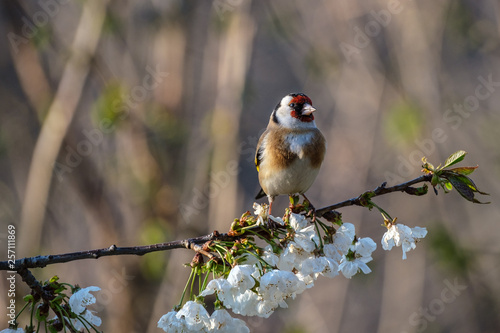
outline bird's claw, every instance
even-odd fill
[[[280,224],[278,222],[274,221],[272,216],[270,215],[269,214],[267,222],[267,226],[271,231],[277,230]]]

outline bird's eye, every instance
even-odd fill
[[[295,103],[290,103],[289,106],[293,108],[295,107]]]

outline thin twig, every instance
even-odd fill
[[[402,191],[410,194],[414,194],[415,189],[411,186],[418,183],[431,181],[432,175],[423,175],[407,182],[397,185],[390,187],[386,187],[384,183],[372,191],[374,197],[394,192]],[[362,194],[360,196],[343,201],[332,205],[321,208],[316,210],[316,216],[319,217],[328,212],[344,207],[355,205],[360,206],[364,206],[362,200]]]

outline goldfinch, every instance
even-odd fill
[[[297,193],[303,195],[306,200],[310,202],[304,194],[314,182],[324,158],[326,147],[325,138],[316,126],[313,114],[316,110],[312,105],[311,99],[303,93],[291,93],[284,97],[272,112],[267,128],[258,141],[255,158],[255,162],[258,173],[259,182],[262,188],[256,198],[258,199],[267,195],[269,202],[269,214],[270,216],[274,198],[279,195],[292,195]]]

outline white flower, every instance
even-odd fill
[[[317,235],[313,225],[297,230],[294,236],[294,240],[297,245],[303,249],[308,252],[313,252],[316,248],[317,244],[319,244],[319,236]]]
[[[219,279],[214,279],[209,282],[206,288],[202,291],[201,296],[205,296],[210,295],[217,291],[219,295],[221,292],[228,291],[233,287],[226,279],[222,278],[217,278]]]
[[[238,265],[232,268],[226,280],[234,287],[240,290],[244,290],[251,289],[255,285],[255,281],[252,275],[256,268],[252,265]]]
[[[295,231],[294,240],[294,245],[308,252],[314,251],[319,243],[319,236],[317,235],[313,225],[308,225],[308,221],[304,216],[299,214],[291,213],[289,219],[290,227]]]
[[[257,225],[264,225],[264,221],[267,220],[268,216],[268,206],[267,204],[263,204],[261,205],[257,203],[253,203],[254,215],[258,216],[257,221]]]
[[[279,258],[278,267],[280,270],[291,271],[295,269],[298,270],[300,267],[303,261],[312,256],[310,252],[305,250],[301,247],[297,245],[293,240],[287,246],[284,251],[280,254]]]
[[[333,236],[333,243],[337,249],[341,254],[347,254],[348,251],[354,239],[355,233],[355,226],[350,223],[343,223],[343,225],[338,228],[336,232]]]
[[[345,277],[350,279],[353,276],[360,270],[365,274],[371,273],[371,269],[365,264],[363,257],[354,259],[355,260],[347,260],[344,255],[344,257],[339,266],[339,270],[342,272]]]
[[[260,282],[259,293],[264,301],[264,305],[269,306],[263,314],[266,318],[273,310],[279,306],[283,307],[287,307],[287,305],[284,301],[289,298],[295,299],[296,295],[302,293],[306,288],[305,283],[299,280],[297,276],[294,273],[280,270],[275,270],[268,272],[262,276]]]
[[[416,239],[420,239],[424,238],[427,234],[427,231],[425,227],[420,227],[416,226],[418,227],[411,228],[412,232],[412,236]]]
[[[257,315],[257,306],[259,301],[259,297],[256,293],[249,289],[241,288],[243,286],[249,286],[248,279],[254,279],[246,274],[242,274],[246,269],[241,270],[237,269],[232,278],[234,285],[227,280],[223,278],[214,279],[209,282],[205,290],[201,294],[201,296],[206,296],[216,292],[219,300],[223,303],[226,308],[232,309],[234,313],[250,316]],[[231,270],[230,275],[238,266],[237,265]],[[246,276],[240,280],[236,278]]]
[[[312,276],[313,280],[317,278],[319,274],[328,277],[332,278],[338,275],[338,263],[330,258],[323,256],[317,257],[311,257],[303,261],[299,271],[303,275],[307,275]],[[307,285],[309,281],[305,280],[304,281]],[[313,287],[312,286],[307,287]]]
[[[278,224],[282,226],[286,225],[285,224],[284,220],[280,217],[276,217],[272,215],[269,215],[269,219]]]
[[[221,333],[249,333],[250,331],[243,320],[231,317],[227,311],[222,309],[223,310],[215,310],[210,317],[210,331]]]
[[[257,305],[256,310],[256,315],[260,317],[267,318],[271,317],[270,316],[279,305],[275,303],[268,300],[267,301],[261,299]]]
[[[296,231],[297,231],[306,227],[308,223],[308,222],[304,215],[292,213],[290,215],[289,222],[291,227]]]
[[[319,274],[329,277],[333,277],[338,275],[338,261],[340,261],[341,257],[331,243],[328,248],[339,256],[336,260],[335,260],[330,257],[324,256],[317,256],[311,252],[307,251],[302,247],[292,241],[282,253],[279,258],[278,267],[281,270],[291,272],[293,271],[298,278],[303,282],[304,282],[307,288],[312,287]],[[307,250],[314,250],[312,247]]]
[[[86,307],[96,303],[96,298],[89,292],[93,291],[97,291],[102,290],[98,287],[94,286],[90,286],[79,290],[70,297],[69,301],[69,305],[72,311],[76,314],[83,317],[87,321],[91,324],[96,326],[100,326],[102,322],[100,318],[94,315],[95,312],[87,309]],[[77,319],[71,319],[72,323],[77,330],[81,330],[85,327],[81,321]]]
[[[251,290],[246,290],[243,292],[232,289],[231,298],[223,302],[224,306],[231,309],[234,313],[243,315],[248,316],[254,316],[259,315],[258,309],[261,299],[256,293]]]
[[[306,288],[312,288],[314,285],[315,277],[314,277],[311,275],[306,275],[299,271],[295,274],[299,280],[303,282],[305,284]]]
[[[270,300],[279,303],[288,298],[294,298],[305,290],[304,284],[298,279],[294,273],[280,270],[273,270],[268,272],[261,277],[259,291],[264,300]]]
[[[89,292],[93,291],[97,291],[102,290],[98,287],[94,286],[83,288],[79,290],[71,296],[69,300],[69,304],[71,308],[74,313],[79,314],[85,311],[87,306],[91,305],[96,303],[96,298]]]
[[[356,243],[350,246],[349,249],[352,253],[355,259],[349,258],[344,254],[338,267],[338,268],[343,274],[346,278],[350,278],[356,274],[360,270],[365,274],[371,273],[371,269],[365,264],[373,260],[371,254],[376,248],[376,244],[369,236],[364,238],[359,238]]]
[[[267,216],[268,208],[267,209],[267,204],[262,204],[262,205],[257,203],[253,203],[254,215],[261,216],[261,215],[264,216],[264,215]]]
[[[202,304],[193,301],[189,301],[184,304],[182,309],[177,312],[176,317],[178,319],[185,319],[187,329],[194,331],[199,331],[206,327],[210,325],[209,317],[210,317],[207,311]]]
[[[272,248],[269,244],[264,250],[263,255],[262,253],[261,257],[265,262],[271,266],[277,266],[279,262],[279,256],[274,253]]]
[[[372,252],[376,250],[377,245],[376,244],[371,238],[367,237],[363,238],[359,238],[355,244],[353,245],[352,250],[358,255],[356,256],[365,257],[371,257]]]
[[[210,317],[202,305],[191,301],[185,304],[179,312],[172,311],[162,316],[158,322],[157,326],[166,332],[173,333],[203,332],[242,333],[248,333],[249,330],[244,321],[236,318],[232,318],[226,310],[216,310]]]
[[[24,329],[20,328],[19,327],[16,331],[16,329],[6,328],[8,329],[3,329],[0,333],[23,333],[25,332]]]
[[[416,248],[416,242],[426,236],[427,232],[426,228],[417,227],[411,228],[405,225],[401,224],[392,224],[384,234],[381,242],[384,250],[391,250],[393,246],[399,247],[400,246],[402,247],[403,255],[403,260],[407,258],[406,253],[411,250]]]
[[[338,263],[342,259],[342,255],[336,245],[329,243],[330,244],[325,244],[323,248],[323,252],[325,256],[326,257]]]
[[[322,275],[329,278],[332,278],[338,275],[339,267],[338,263],[334,260],[326,257],[321,257],[324,258],[325,264],[323,270],[319,273]]]
[[[223,278],[215,279],[209,282],[206,289],[200,295],[204,296],[216,293],[218,298],[226,308],[231,309],[234,313],[249,316],[254,316],[269,317],[278,306],[287,307],[285,300],[289,298],[294,298],[306,289],[306,284],[296,275],[290,271],[272,270],[261,276],[255,274],[256,266],[244,265],[234,266],[230,273],[227,280]],[[259,281],[259,287],[254,291],[255,280]],[[257,276],[252,278],[252,274]]]
[[[186,324],[185,318],[180,318],[179,320],[176,316],[177,312],[175,311],[171,311],[161,317],[157,324],[157,327],[162,329],[166,332],[173,333],[178,333],[185,332],[188,330]]]
[[[317,276],[319,273],[323,271],[325,264],[326,263],[322,260],[326,258],[324,257],[317,257],[313,255],[303,260],[300,266],[299,272],[304,275],[312,275],[315,280]]]
[[[250,312],[251,300],[252,295],[256,297],[258,296],[250,290],[240,291],[239,288],[235,287],[224,278],[219,278],[210,281],[204,291],[202,291],[201,296],[205,296],[210,295],[216,292],[219,300],[223,303],[225,307],[233,309],[233,312],[240,314],[244,314],[251,315],[246,312]],[[247,307],[242,307],[241,300],[245,296],[245,306]],[[245,294],[248,292],[249,294]]]

